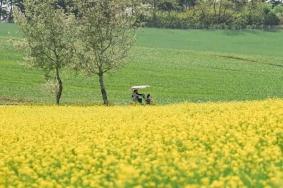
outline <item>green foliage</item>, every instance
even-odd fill
[[[23,48],[27,54],[28,61],[25,62],[34,67],[38,67],[43,69],[46,73],[47,78],[50,78],[50,73],[56,69],[57,67],[60,68],[64,67],[70,59],[70,54],[73,54],[68,50],[72,49],[68,40],[71,33],[69,33],[70,29],[70,25],[66,22],[68,19],[62,11],[63,10],[55,10],[51,8],[52,4],[52,1],[47,0],[43,4],[41,0],[36,6],[34,1],[26,1],[26,9],[25,13],[18,11],[15,12],[16,18],[16,22],[18,25],[26,40],[25,46],[29,48]]]
[[[137,26],[137,15],[139,12],[138,6],[140,6],[139,1],[133,2],[129,0],[107,0],[103,1],[95,0],[74,1],[48,0],[40,1],[26,0],[24,3],[24,11],[17,7],[15,13],[16,21],[24,35],[25,40],[16,45],[22,49],[27,56],[25,59],[27,64],[33,67],[38,67],[42,69],[48,81],[46,85],[54,90],[56,98],[56,103],[59,105],[63,89],[63,83],[60,75],[64,67],[68,65],[78,71],[81,71],[90,75],[95,74],[99,76],[99,81],[104,102],[104,104],[108,104],[106,89],[104,85],[104,74],[110,70],[118,68],[127,54],[134,41],[135,29]],[[53,80],[51,75],[55,76]]]
[[[106,0],[102,1],[98,0],[94,1],[84,0],[76,0],[76,8],[78,11],[78,20],[75,38],[76,42],[76,51],[77,59],[73,67],[77,70],[81,71],[90,75],[95,75],[99,76],[99,81],[104,104],[108,104],[108,98],[104,82],[104,74],[121,66],[124,59],[127,55],[134,41],[137,17],[137,10],[132,1],[126,0]]]
[[[278,15],[276,16],[279,17],[280,21],[280,24],[283,24],[283,5],[279,5],[275,7],[274,8],[273,10],[274,14]]]
[[[55,9],[54,6],[56,2],[55,0],[26,0],[24,4],[26,10],[23,12],[18,8],[15,12],[16,23],[17,23],[24,36],[24,40],[19,46],[23,49],[26,56],[24,59],[26,64],[32,67],[37,67],[42,69],[47,79],[55,79],[57,82],[57,88],[55,92],[56,96],[56,103],[59,104],[63,88],[62,81],[60,77],[60,70],[64,67],[71,61],[73,52],[72,42],[70,41],[71,37],[71,29],[73,25],[72,16],[66,15],[62,9]]]
[[[280,20],[283,21],[282,11],[280,10],[282,6],[282,2],[277,0],[268,1],[254,0],[250,1],[244,0],[240,1],[222,0],[147,0],[140,0],[138,1],[132,1],[132,3],[137,3],[142,2],[146,8],[140,19],[145,22],[148,26],[176,28],[206,28],[210,27],[217,28],[257,28],[278,25]],[[12,22],[14,18],[10,11],[15,7],[19,7],[23,13],[24,7],[23,0],[0,0],[0,15],[4,20]],[[66,11],[70,7],[74,8],[74,0],[56,0],[56,6],[60,7]],[[190,15],[195,15],[197,19],[188,15],[186,20],[182,20],[183,12],[191,12]],[[77,14],[77,9],[72,11]],[[265,7],[268,7],[268,15]],[[180,16],[176,14],[182,14]],[[189,20],[195,20],[193,22]]]
[[[211,1],[197,1],[198,3],[186,9],[181,9],[182,11],[174,9],[176,11],[170,11],[160,10],[156,11],[154,17],[148,17],[145,20],[148,26],[158,27],[175,28],[231,28],[235,29],[251,27],[254,28],[262,28],[262,27],[278,25],[280,21],[277,14],[274,13],[272,6],[264,2],[260,1],[251,1],[244,3],[240,3],[237,1],[222,0],[218,1],[209,0]]]
[[[273,10],[273,11],[277,16],[282,17],[283,17],[283,5],[278,5],[280,6],[276,6]]]
[[[74,36],[77,42],[76,50],[78,54],[78,59],[75,65],[75,69],[79,69],[88,74],[98,74],[107,72],[113,68],[117,68],[129,50],[133,43],[135,34],[135,24],[136,18],[132,13],[127,11],[127,8],[130,7],[130,1],[118,1],[114,0],[98,1],[87,1],[78,1],[76,2],[79,13],[79,18],[77,24],[78,28],[77,35]]]
[[[278,25],[280,21],[280,20],[275,13],[273,13],[271,9],[269,7],[265,7],[264,10],[263,21],[263,25],[268,25],[266,26],[274,25]]]

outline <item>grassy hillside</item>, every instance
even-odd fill
[[[271,97],[283,97],[283,32],[242,31],[238,32],[230,31],[178,30],[146,29],[142,29],[138,32],[136,44],[127,60],[128,64],[119,70],[107,75],[106,82],[111,102],[118,103],[127,103],[131,101],[129,88],[131,85],[148,84],[153,87],[145,92],[151,92],[158,103],[174,103],[184,101],[220,101],[261,99]],[[23,102],[52,103],[54,99],[50,94],[43,89],[44,79],[40,71],[28,69],[21,65],[19,61],[21,56],[11,46],[9,39],[13,37],[20,37],[15,25],[0,24],[0,103],[13,102],[11,103]],[[72,73],[64,73],[65,88],[63,98],[63,103],[90,103],[101,102],[97,79],[78,76]]]

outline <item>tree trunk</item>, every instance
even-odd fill
[[[221,23],[222,15],[221,17],[222,4],[222,0],[220,0],[219,3],[218,16],[217,20],[217,24],[220,24]]]
[[[109,105],[109,103],[107,93],[104,82],[104,76],[103,72],[100,72],[98,76],[99,76],[99,82],[102,96],[104,105]]]
[[[3,0],[0,0],[0,22],[2,19],[2,12]]]
[[[8,20],[9,23],[12,23],[13,21],[13,8],[14,4],[13,6],[13,0],[11,0],[10,3],[10,10]]]
[[[154,26],[158,25],[157,24],[157,14],[156,16],[157,9],[156,0],[153,0],[153,14],[152,12],[153,16],[152,14],[153,18],[152,17],[153,21]]]
[[[56,75],[57,87],[55,92],[56,98],[56,104],[59,105],[60,105],[60,100],[62,95],[63,89],[63,83],[60,77],[59,70],[59,68],[56,68]]]

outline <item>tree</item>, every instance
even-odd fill
[[[73,53],[73,49],[70,35],[73,21],[72,16],[66,15],[62,9],[54,7],[56,0],[24,0],[25,13],[21,12],[19,8],[16,9],[15,14],[16,22],[24,35],[26,42],[27,62],[30,66],[41,68],[44,72],[47,79],[54,77],[55,85],[55,90],[56,104],[59,105],[63,90],[63,83],[61,77],[62,68],[70,62]]]
[[[24,2],[23,1],[25,0],[13,0],[13,6],[19,8],[20,11],[23,12],[24,12]]]
[[[127,55],[129,50],[133,44],[134,40],[138,10],[136,6],[140,5],[137,1],[121,0],[77,0],[76,3],[78,12],[78,22],[77,24],[79,27],[76,38],[78,39],[76,47],[78,60],[74,67],[76,70],[80,70],[90,75],[97,75],[99,79],[99,84],[104,104],[108,106],[109,102],[104,79],[104,74],[121,66],[124,61],[123,60]]]
[[[155,11],[168,11],[179,10],[183,5],[183,1],[185,0],[179,0],[181,1],[177,0],[144,0],[143,3],[148,4],[150,4],[154,12]]]
[[[142,3],[149,6],[150,11],[152,20],[151,20],[155,26],[158,22],[158,12],[162,11],[163,12],[168,12],[170,14],[171,11],[175,11],[181,9],[182,7],[181,3],[176,0],[142,0]]]
[[[283,17],[283,5],[279,5],[275,7],[274,6],[273,12],[279,17]]]
[[[280,22],[279,16],[278,18],[277,15],[272,11],[272,7],[268,5],[265,5],[263,8],[263,25],[268,26],[278,25]]]
[[[2,20],[10,22],[13,22],[13,11],[14,7],[19,7],[22,11],[24,7],[23,6],[23,0],[0,0],[0,21]]]
[[[3,10],[4,0],[0,0],[0,22],[2,19],[3,12],[2,14]]]
[[[272,4],[272,6],[273,8],[279,5],[282,5],[283,3],[283,1],[281,0],[270,0],[266,2],[270,2],[268,3]]]
[[[8,16],[8,1],[6,0],[0,0],[0,21],[5,20],[6,20],[6,19]]]
[[[149,5],[148,9],[149,8],[148,12],[150,12],[153,22],[156,23],[157,18],[158,4],[158,0],[142,0],[142,3],[145,5]]]
[[[167,11],[168,12],[172,11],[176,10],[175,11],[181,8],[179,3],[175,0],[161,0],[159,1],[158,2],[158,6],[159,10],[163,11]]]
[[[13,9],[14,5],[13,2],[14,4],[13,0],[9,0],[8,4],[9,4],[10,9],[9,10],[8,18],[8,22],[11,22],[9,23],[13,22]]]
[[[184,7],[185,10],[189,8],[190,7],[196,6],[195,5],[197,1],[198,0],[178,0],[179,4]]]

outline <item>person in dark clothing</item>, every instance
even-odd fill
[[[153,100],[150,94],[148,94],[146,98],[146,104],[151,105],[153,102]]]
[[[140,103],[141,105],[143,102],[143,98],[144,100],[145,96],[146,95],[138,93],[138,90],[134,90],[132,96],[133,101],[136,102]]]

